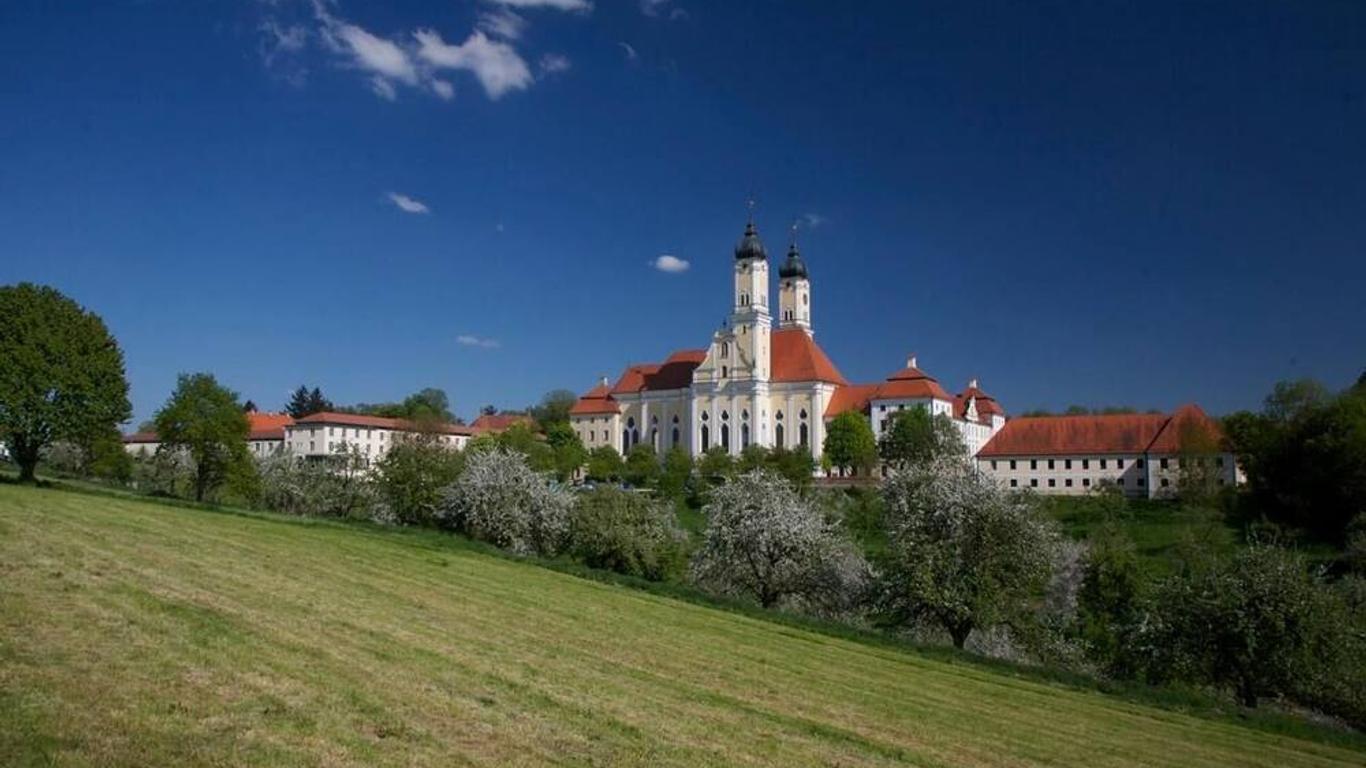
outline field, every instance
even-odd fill
[[[574,576],[491,554],[448,536],[209,511],[0,484],[0,761],[7,765],[457,765],[464,764],[675,765],[1002,765],[1325,766],[1366,764],[1366,751],[1143,705],[1114,697],[790,626]]]

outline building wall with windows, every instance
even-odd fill
[[[454,449],[463,449],[473,434],[472,428],[453,424],[419,425],[405,420],[329,412],[304,417],[284,428],[283,447],[292,455],[304,458],[324,458],[354,448],[370,464],[382,458],[396,442],[423,433],[432,434],[437,441]]]
[[[1030,417],[1010,420],[975,456],[979,470],[1011,488],[1056,495],[1082,495],[1111,485],[1131,497],[1172,498],[1178,495],[1184,480],[1206,482],[1214,488],[1234,485],[1241,480],[1232,454],[1225,449],[1219,425],[1196,406],[1186,405],[1171,414],[1124,414]]]

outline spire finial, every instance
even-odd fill
[[[790,250],[795,252],[797,249],[797,237],[800,219],[794,219],[790,228]]]

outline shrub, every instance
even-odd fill
[[[1092,535],[1084,562],[1078,604],[1076,631],[1088,657],[1100,670],[1113,677],[1126,678],[1134,676],[1138,671],[1131,649],[1134,634],[1143,620],[1144,583],[1137,549],[1116,524],[1107,521]]]
[[[282,453],[261,459],[257,466],[260,483],[260,504],[274,511],[303,516],[366,519],[374,515],[378,499],[374,482],[367,476],[363,455],[354,446],[326,461],[305,461]]]
[[[671,504],[654,501],[643,495],[611,488],[601,488],[578,496],[570,519],[568,552],[590,566],[659,581],[679,572],[682,564],[685,535],[678,526]]]
[[[433,525],[441,503],[443,490],[458,478],[465,462],[465,455],[444,445],[433,435],[419,434],[394,442],[375,468],[375,487],[387,517],[400,524],[413,525]]]
[[[950,635],[955,646],[961,649],[973,630],[1000,624],[1022,626],[1031,620],[1030,607],[1033,596],[1041,592],[1050,577],[1058,537],[1052,524],[1039,513],[1031,495],[1008,494],[960,458],[944,458],[893,474],[883,486],[888,541],[880,599],[883,618],[891,624],[910,627],[927,622],[938,625]]]
[[[521,454],[499,448],[470,455],[460,477],[443,492],[443,500],[435,515],[439,522],[473,537],[520,554],[553,555],[561,551],[566,541],[573,498],[569,492],[531,469]]]
[[[135,487],[154,496],[183,497],[189,495],[194,484],[194,463],[185,451],[163,446],[150,456],[139,458],[135,463],[133,478]]]
[[[1295,690],[1297,677],[1305,673],[1306,653],[1315,643],[1322,626],[1316,624],[1318,610],[1323,606],[1322,596],[1300,555],[1276,547],[1254,544],[1231,558],[1215,558],[1159,583],[1143,641],[1149,679],[1156,682],[1181,681],[1231,689],[1244,706],[1255,707],[1260,697],[1286,694]]]
[[[869,579],[869,566],[843,534],[838,524],[826,519],[813,503],[800,497],[780,476],[765,469],[742,475],[714,490],[704,510],[708,522],[703,543],[691,562],[691,579],[700,586],[717,594],[750,597],[766,608],[778,605],[821,614],[848,613],[858,607]]]

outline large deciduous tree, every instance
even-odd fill
[[[852,411],[846,411],[835,418],[827,428],[823,446],[823,460],[834,468],[869,471],[878,460],[878,446],[867,419],[862,414]]]
[[[83,444],[102,432],[107,432],[132,416],[122,352],[101,319],[51,287],[23,283],[0,288],[0,440],[7,441],[23,482],[32,482],[42,450],[54,441],[63,439]]]
[[[530,409],[530,413],[537,423],[547,428],[554,423],[569,423],[569,411],[577,400],[577,396],[574,392],[563,389],[556,389],[548,392],[542,397],[538,405]]]
[[[250,428],[236,393],[220,385],[211,373],[181,374],[176,389],[155,417],[156,431],[162,443],[161,450],[185,450],[194,464],[194,497],[199,502],[223,483],[233,470],[251,465],[246,443]]]
[[[889,478],[883,489],[888,543],[882,564],[884,573],[882,607],[885,618],[898,625],[937,624],[949,634],[955,646],[961,649],[974,629],[1026,621],[1031,598],[1042,591],[1051,574],[1058,534],[1027,495],[1006,493],[960,457],[944,457],[928,464],[918,464]]]
[[[829,521],[811,501],[803,498],[780,476],[765,469],[742,475],[712,491],[704,510],[707,521],[704,541],[692,561],[692,578],[702,587],[717,593],[752,598],[765,608],[781,604],[818,613],[842,613],[857,604],[870,575],[868,565],[836,523]]]
[[[930,462],[941,456],[965,455],[965,449],[960,434],[949,418],[945,414],[932,415],[923,406],[895,412],[878,444],[878,452],[884,462],[893,467],[904,469],[915,463]]]

